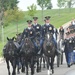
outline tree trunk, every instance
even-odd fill
[[[42,22],[43,20],[43,7],[42,9]]]
[[[58,14],[60,18],[60,7],[59,9],[59,14]]]
[[[18,33],[18,20],[17,22],[17,35]]]
[[[43,0],[42,1],[42,22],[43,20],[43,11],[44,9],[43,4]]]

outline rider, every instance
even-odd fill
[[[35,32],[35,39],[37,36],[40,41],[40,48],[38,49],[42,48],[43,41],[42,38],[42,28],[40,24],[38,24],[38,17],[33,17],[34,22],[33,20],[34,24],[31,26],[34,28]],[[38,48],[38,47],[37,46],[37,48]]]
[[[21,46],[22,46],[24,41],[22,41],[23,38],[26,37],[24,38],[29,37],[33,43],[34,44],[35,44],[34,41],[35,36],[35,32],[33,28],[32,27],[32,20],[27,20],[28,26],[26,29],[25,28],[22,34],[20,42],[21,42]]]
[[[43,38],[44,38],[46,33],[49,32],[53,34],[53,36],[53,40],[56,47],[56,53],[57,51],[57,42],[55,38],[57,37],[54,35],[55,32],[56,34],[55,29],[55,27],[51,24],[50,23],[50,16],[46,16],[45,19],[45,23],[42,28],[43,28],[42,31]]]

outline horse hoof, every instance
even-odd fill
[[[67,66],[70,68],[70,65]]]
[[[37,73],[41,72],[39,71],[41,70],[37,69]]]
[[[20,74],[20,72],[17,72],[17,74]]]
[[[54,72],[54,70],[52,70],[52,75]]]
[[[25,71],[20,71],[23,73],[25,73]]]

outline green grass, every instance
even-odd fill
[[[0,43],[0,58],[3,54],[2,53],[3,45],[4,44]]]
[[[43,17],[50,15],[51,16],[50,23],[52,24],[57,28],[65,23],[69,21],[74,17],[75,19],[75,8],[73,8],[72,10],[71,8],[71,13],[69,9],[60,9],[62,10],[56,9],[48,10],[44,10],[43,15]],[[10,25],[4,28],[4,40],[6,44],[6,37],[10,37],[10,38],[14,36],[17,36],[15,35],[17,31],[16,28],[17,28],[16,25],[18,24],[14,23],[11,23]],[[31,18],[27,13],[27,11],[25,11],[25,19],[24,20],[19,22],[18,25],[19,29],[18,29],[20,34],[20,32],[23,32],[24,28],[28,26],[27,25],[26,21],[27,19],[31,19]],[[36,14],[35,12],[35,16],[38,16],[39,20],[38,18],[38,23],[42,25],[44,24],[44,21],[42,19],[42,11],[40,10],[38,10]],[[3,46],[1,42],[0,44],[0,57],[2,54],[2,50]]]

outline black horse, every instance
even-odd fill
[[[47,61],[47,69],[48,69],[48,74],[50,74],[51,75],[52,73],[54,73],[54,57],[55,57],[55,49],[57,48],[55,47],[54,41],[53,41],[53,34],[48,32],[45,36],[44,44],[43,44],[43,51],[46,57],[46,61]],[[51,68],[51,71],[50,71],[50,68]],[[50,66],[52,66],[50,67]],[[52,71],[52,72],[51,72]]]
[[[10,75],[10,70],[9,61],[11,63],[13,70],[12,75],[16,75],[16,65],[17,53],[17,49],[14,43],[14,37],[11,39],[10,39],[7,37],[8,42],[6,44],[3,50],[3,54],[7,64],[8,74],[9,75]]]
[[[40,39],[41,38],[37,37],[35,39],[36,46],[37,44],[37,49],[35,49],[36,53],[35,57],[36,61],[35,63],[37,63],[37,70],[35,71],[40,72],[41,70],[41,61],[42,51],[42,47],[40,45]]]
[[[19,53],[21,48],[20,44],[20,40],[22,35],[22,33],[18,33],[20,34],[16,34],[15,41],[14,43],[18,49],[18,57],[16,61],[17,61],[17,72],[19,75],[20,71],[21,68],[21,72],[26,72],[23,70],[24,64],[23,58],[19,55],[21,54]]]
[[[23,40],[23,44],[21,50],[20,49],[20,54],[23,59],[25,63],[26,71],[26,75],[28,75],[28,67],[32,68],[31,69],[31,75],[35,74],[34,73],[34,60],[35,50],[33,49],[35,49],[33,44],[30,38],[29,37],[25,37]]]

